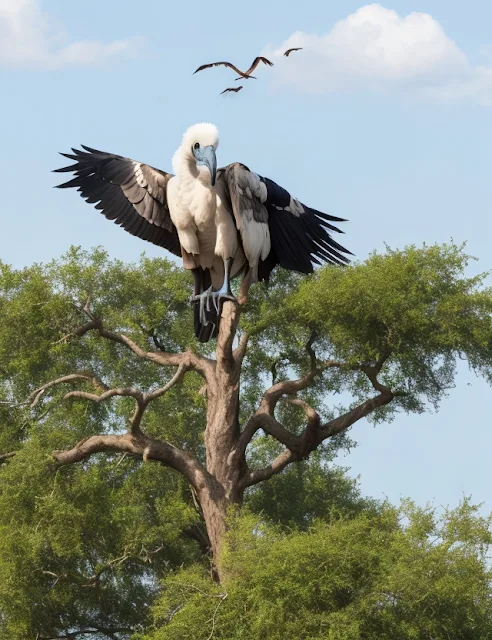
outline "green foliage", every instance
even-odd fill
[[[377,566],[376,555],[394,553],[387,589],[400,589],[408,626],[418,611],[410,598],[421,582],[437,598],[432,575],[441,575],[446,598],[456,589],[456,611],[483,633],[453,637],[488,637],[479,624],[489,616],[481,596],[483,576],[474,536],[482,526],[471,513],[449,514],[442,540],[458,536],[460,544],[434,556],[426,538],[418,544],[398,526],[396,514],[360,496],[356,485],[329,464],[339,448],[353,445],[345,434],[329,442],[312,457],[248,492],[245,501],[250,512],[262,515],[264,538],[241,536],[227,561],[231,578],[225,600],[201,595],[194,587],[214,596],[223,592],[204,575],[206,562],[186,532],[200,520],[189,488],[174,472],[128,457],[100,454],[83,463],[56,471],[51,454],[93,434],[124,433],[134,406],[128,397],[97,405],[81,399],[62,400],[73,385],[63,384],[44,392],[32,410],[26,401],[35,388],[62,375],[90,370],[112,387],[133,386],[147,392],[167,383],[173,372],[135,357],[124,346],[101,339],[94,331],[81,338],[66,337],[88,320],[82,310],[89,297],[94,312],[102,317],[108,329],[123,333],[145,348],[154,349],[156,342],[169,351],[195,350],[212,356],[214,345],[195,342],[189,303],[191,278],[168,260],[143,258],[135,265],[112,260],[100,248],[88,253],[75,247],[59,260],[18,270],[0,263],[0,454],[16,452],[15,457],[0,465],[0,640],[46,637],[77,629],[118,627],[144,630],[160,579],[165,586],[158,610],[161,621],[184,602],[158,637],[209,637],[211,616],[220,601],[220,637],[254,638],[243,625],[247,613],[251,622],[287,620],[283,637],[330,637],[309,625],[311,635],[292,635],[298,627],[281,606],[297,606],[283,594],[277,607],[267,592],[272,583],[257,572],[271,568],[275,549],[298,556],[312,576],[318,571],[307,551],[312,547],[341,565],[340,584],[350,585],[366,609],[336,607],[335,587],[321,571],[327,590],[320,599],[296,586],[306,625],[309,616],[325,625],[325,596],[331,607],[329,615],[346,633],[332,638],[360,638],[355,615],[345,619],[343,611],[357,611],[363,624],[373,624],[370,594],[380,593],[377,578],[355,580],[356,568]],[[247,419],[270,383],[306,372],[309,364],[305,346],[313,330],[318,359],[338,358],[347,364],[341,371],[329,369],[301,394],[326,419],[374,393],[365,377],[350,369],[352,362],[377,360],[388,347],[392,351],[379,379],[403,393],[373,418],[390,420],[398,410],[421,411],[438,403],[452,383],[456,358],[466,358],[475,370],[490,379],[492,356],[492,292],[483,286],[484,276],[465,276],[468,260],[461,247],[450,245],[390,251],[344,269],[327,267],[308,278],[279,269],[268,286],[254,285],[240,329],[253,333],[241,380],[241,421]],[[189,373],[182,383],[150,405],[141,424],[146,433],[192,451],[203,461],[203,432],[207,402],[201,393],[202,379]],[[251,467],[267,465],[279,452],[279,444],[259,433],[248,453]],[[387,627],[376,617],[383,637],[423,637],[403,630],[403,605],[398,608],[398,622],[387,605]],[[302,411],[282,402],[276,416],[293,432],[299,433],[306,421]],[[304,570],[291,559],[293,574],[284,569],[286,592]],[[193,598],[173,585],[175,579],[192,584]],[[381,529],[390,531],[391,545],[380,545]],[[363,554],[358,566],[350,549],[353,544]],[[91,382],[77,382],[77,389],[94,392]],[[429,575],[427,562],[432,555],[436,564]],[[374,545],[374,553],[362,543],[367,537]],[[450,638],[458,627],[449,621]],[[353,543],[347,547],[338,540],[345,537]],[[265,605],[257,599],[265,588]],[[337,544],[349,555],[337,555]],[[410,571],[410,557],[418,559]],[[248,580],[254,587],[247,597]]]
[[[252,330],[266,326],[257,337],[248,373],[251,378],[260,377],[276,363],[277,377],[286,377],[293,367],[297,373],[306,368],[305,346],[311,331],[316,334],[315,348],[319,358],[339,360],[349,365],[344,371],[330,369],[310,391],[311,396],[320,391],[349,392],[358,400],[366,398],[371,389],[367,378],[350,370],[350,365],[362,362],[376,362],[380,356],[390,353],[380,377],[382,382],[400,393],[393,403],[375,414],[375,419],[391,419],[397,410],[423,412],[429,404],[435,407],[453,384],[457,358],[464,359],[480,375],[492,381],[492,289],[483,285],[488,274],[466,275],[471,259],[461,247],[450,244],[418,247],[412,246],[402,250],[388,250],[383,254],[374,253],[364,262],[342,269],[328,267],[317,270],[311,277],[301,278],[280,272],[274,285],[273,304],[269,307],[270,292],[256,290],[249,321]]]
[[[137,628],[144,622],[149,604],[156,590],[156,575],[163,575],[171,568],[199,558],[196,547],[181,537],[181,532],[197,519],[195,511],[187,504],[185,487],[179,478],[152,464],[142,465],[130,459],[110,459],[102,456],[91,464],[61,468],[54,474],[49,456],[41,449],[38,438],[33,438],[0,473],[0,610],[6,619],[4,639],[45,636],[75,628],[104,627]]]
[[[249,516],[239,518],[233,525],[222,560],[226,578],[221,586],[216,585],[196,566],[166,578],[154,612],[155,632],[137,637],[141,640],[206,640],[210,638],[229,640],[322,640],[427,640],[492,638],[492,603],[490,598],[492,574],[488,568],[487,555],[492,539],[491,521],[480,518],[475,507],[465,501],[458,509],[439,515],[433,510],[419,508],[407,501],[399,510],[386,505],[379,513],[362,513],[354,518],[315,523],[307,532],[284,533]]]
[[[305,530],[316,520],[323,519],[328,520],[352,517],[362,512],[369,513],[378,511],[379,507],[377,501],[361,497],[357,482],[346,475],[346,469],[327,464],[330,456],[325,450],[318,450],[309,459],[287,468],[282,475],[274,476],[268,483],[262,483],[251,488],[245,503],[252,512],[260,514],[271,523],[280,526],[286,530],[296,529]],[[296,496],[302,496],[302,500],[292,499]]]

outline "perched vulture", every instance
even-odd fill
[[[73,179],[58,186],[62,188],[76,187],[84,199],[131,234],[160,246],[183,259],[183,267],[192,271],[195,285],[193,298],[196,337],[204,343],[217,335],[222,303],[227,300],[237,301],[231,292],[230,279],[242,274],[242,287],[246,292],[252,282],[266,280],[276,265],[305,274],[313,272],[313,264],[327,263],[342,264],[349,262],[345,254],[351,253],[332,238],[329,231],[341,232],[330,223],[346,221],[307,207],[274,182],[251,171],[245,165],[235,162],[217,170],[216,151],[219,141],[217,127],[208,123],[200,123],[188,128],[172,160],[174,175],[126,157],[96,150],[82,145],[83,151],[72,148],[73,154],[61,154],[76,163],[54,171],[74,173]]]

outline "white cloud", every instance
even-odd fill
[[[0,0],[0,66],[9,67],[23,67],[38,69],[54,69],[69,66],[90,66],[101,63],[105,59],[123,54],[131,55],[136,52],[136,39],[121,40],[105,43],[94,41],[84,41],[68,43],[62,27],[42,11],[39,0]]]
[[[371,4],[362,7],[354,13],[336,23],[325,36],[300,32],[293,33],[279,48],[269,46],[265,53],[277,58],[275,69],[277,78],[280,82],[308,92],[328,92],[353,88],[386,89],[397,88],[417,91],[443,99],[472,97],[482,102],[492,104],[492,66],[473,66],[463,51],[448,37],[439,23],[428,13],[414,12],[402,18],[397,12],[376,4]],[[282,54],[289,47],[303,47],[303,51],[295,52],[285,59]]]

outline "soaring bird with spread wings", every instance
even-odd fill
[[[290,48],[285,51],[283,55],[286,57],[290,57],[288,56],[293,52],[297,51],[302,50],[302,47],[293,47],[295,48]]]
[[[234,92],[236,93],[243,89],[243,86],[241,85],[237,87],[231,87],[224,89],[221,93],[221,95],[226,93],[229,92]]]
[[[192,301],[195,311],[195,335],[203,343],[217,336],[222,303],[227,300],[237,301],[230,289],[230,279],[242,274],[242,289],[245,293],[253,282],[267,280],[272,270],[277,266],[307,274],[313,271],[313,264],[329,263],[344,264],[349,261],[345,254],[351,253],[335,241],[328,231],[341,232],[331,223],[345,220],[308,207],[270,179],[258,175],[237,161],[217,170],[216,152],[219,140],[217,127],[208,123],[200,123],[189,128],[173,158],[173,175],[129,158],[84,147],[64,156],[76,162],[55,172],[73,172],[74,178],[58,186],[64,188],[75,187],[84,199],[130,233],[164,248],[183,259],[183,266],[193,272],[195,286]]]
[[[266,58],[261,56],[257,56],[254,60],[249,69],[243,72],[230,62],[224,61],[216,62],[202,65],[195,70],[194,74],[205,69],[210,68],[217,66],[225,66],[235,71],[240,76],[235,80],[248,79],[252,78],[256,80],[255,76],[251,75],[260,63],[270,66],[274,66],[272,62]]]

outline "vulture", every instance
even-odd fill
[[[231,279],[242,274],[243,301],[251,283],[268,280],[270,273],[276,266],[307,274],[313,272],[313,264],[330,263],[342,265],[350,262],[346,254],[352,254],[332,238],[330,231],[344,233],[331,223],[347,221],[306,206],[271,179],[256,174],[243,164],[236,162],[217,169],[216,153],[219,142],[218,129],[211,123],[200,123],[189,127],[172,159],[174,175],[129,158],[101,151],[82,145],[83,150],[73,149],[71,154],[60,154],[76,163],[54,171],[75,175],[57,188],[76,188],[84,199],[111,220],[133,235],[159,246],[182,258],[184,268],[192,271],[194,279],[194,294],[190,300],[194,308],[194,331],[199,341],[206,342],[217,336],[222,305],[227,300],[238,302],[231,290]]]

